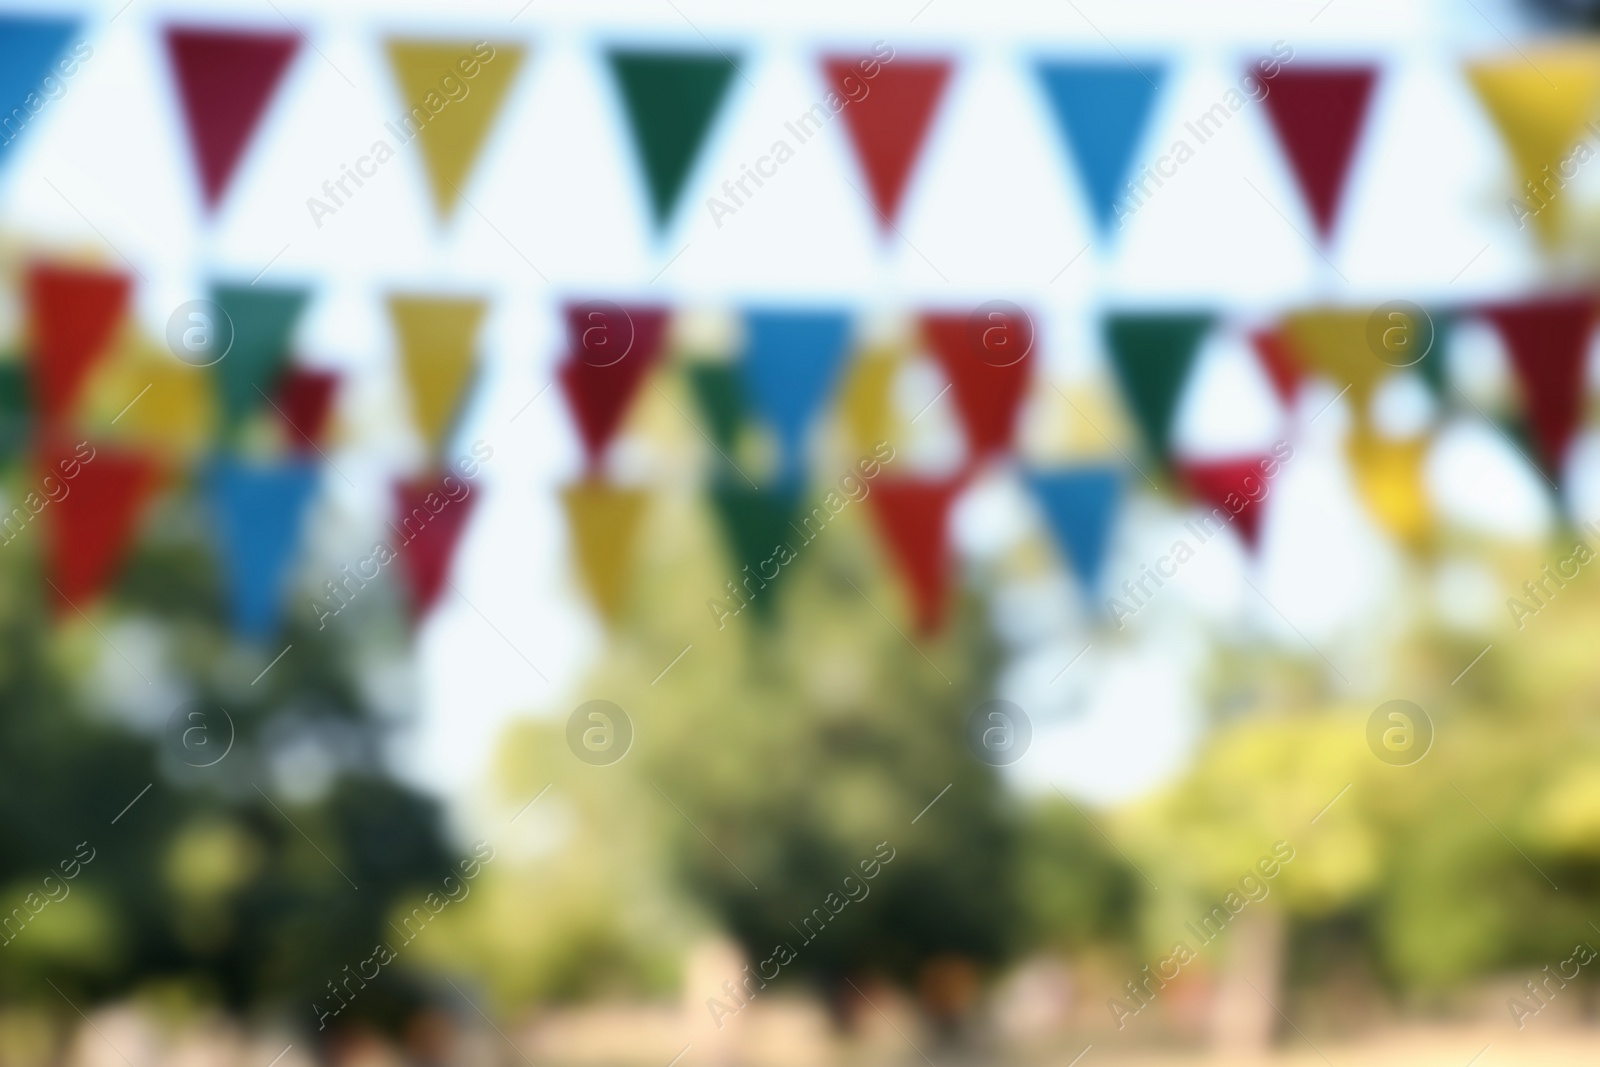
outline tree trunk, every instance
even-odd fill
[[[1219,1050],[1235,1054],[1251,1054],[1265,1051],[1280,1020],[1280,985],[1286,922],[1282,912],[1251,904],[1231,922],[1227,941],[1225,962],[1217,988],[1212,1015],[1212,1041]]]

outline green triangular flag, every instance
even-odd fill
[[[1213,321],[1210,313],[1123,313],[1108,315],[1103,326],[1119,384],[1153,454],[1164,462],[1169,454],[1170,437],[1176,405],[1187,380],[1200,343]]]
[[[620,88],[634,139],[644,169],[656,222],[662,226],[668,220],[735,69],[733,61],[719,54],[619,50],[610,52],[609,61]]]
[[[30,434],[31,420],[27,373],[21,363],[14,358],[0,360],[0,463],[8,463],[20,453]]]
[[[740,388],[739,372],[732,364],[719,362],[692,362],[685,367],[690,387],[699,408],[709,424],[710,435],[718,448],[732,458],[743,419],[744,403]]]
[[[757,620],[766,621],[773,617],[776,586],[785,579],[781,569],[785,556],[798,552],[803,539],[790,524],[796,515],[798,495],[794,487],[758,489],[738,484],[715,484],[711,490],[713,506],[723,530],[734,572],[731,579],[741,601],[724,587],[719,598],[731,613],[742,611],[742,603],[748,603]],[[779,545],[787,545],[787,552],[778,552]]]
[[[1434,332],[1431,346],[1426,355],[1414,366],[1436,400],[1443,400],[1448,386],[1446,371],[1446,352],[1456,317],[1454,310],[1443,310],[1435,309],[1430,316]]]
[[[247,415],[266,403],[263,397],[270,397],[288,360],[291,334],[309,296],[308,290],[301,288],[273,288],[250,285],[217,285],[212,296],[229,318],[233,332],[231,347],[214,367],[220,413],[224,427],[233,428]]]

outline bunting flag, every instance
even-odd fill
[[[736,571],[732,583],[737,593],[720,590],[728,611],[738,613],[742,601],[749,601],[758,620],[773,619],[776,597],[767,589],[787,555],[778,546],[787,546],[788,552],[798,552],[806,538],[803,531],[794,525],[799,509],[798,485],[788,485],[760,489],[732,483],[717,483],[711,487],[712,503],[726,542],[731,562]]]
[[[340,380],[339,372],[291,366],[282,376],[274,403],[284,425],[288,446],[291,450],[302,453],[314,451],[321,440],[333,406],[333,402]]]
[[[826,83],[842,107],[845,124],[868,185],[871,198],[883,232],[892,227],[927,132],[949,76],[952,64],[948,59],[918,60],[900,58],[879,65],[877,76],[865,81],[861,64],[874,62],[869,57],[835,56],[822,60]],[[859,89],[863,84],[869,88],[864,97]]]
[[[557,372],[579,432],[591,472],[597,467],[606,448],[617,431],[633,397],[662,350],[668,313],[665,308],[640,306],[626,308],[593,304],[570,304],[566,309],[570,353]]]
[[[1195,497],[1233,517],[1242,541],[1253,550],[1257,545],[1270,481],[1264,474],[1267,465],[1273,462],[1269,456],[1263,454],[1206,461],[1184,460],[1177,465],[1183,481]]]
[[[1553,175],[1558,189],[1565,181],[1560,165],[1584,136],[1585,125],[1595,118],[1600,96],[1600,58],[1593,47],[1566,46],[1526,56],[1467,64],[1467,77],[1506,145],[1517,175],[1516,199],[1532,218],[1539,238],[1547,247],[1555,242],[1565,215],[1564,198],[1558,195],[1545,200],[1553,190],[1544,183]],[[1519,229],[1524,216],[1518,215]]]
[[[903,365],[899,347],[879,346],[865,350],[850,366],[842,391],[841,412],[845,427],[858,452],[869,452],[880,442],[905,439],[895,415],[892,393],[896,376]]]
[[[32,431],[32,415],[26,374],[21,364],[14,359],[0,360],[0,465],[7,465],[22,453],[24,444],[30,439]]]
[[[1279,334],[1285,350],[1302,370],[1328,377],[1341,389],[1349,385],[1357,426],[1364,424],[1369,399],[1375,389],[1395,368],[1378,357],[1366,337],[1372,309],[1320,307],[1291,312],[1283,318]]]
[[[886,550],[905,581],[916,625],[924,634],[938,631],[945,615],[950,566],[948,519],[952,503],[964,484],[961,477],[942,480],[880,480],[869,495]]]
[[[39,421],[49,426],[66,417],[77,399],[92,365],[110,349],[116,332],[126,314],[130,291],[130,278],[119,272],[61,265],[36,264],[27,271],[24,297],[28,322],[28,352],[33,396]]]
[[[400,364],[409,394],[413,423],[433,456],[441,454],[477,366],[476,337],[486,306],[481,299],[463,299],[390,296],[388,306],[400,351]]]
[[[736,68],[735,61],[719,52],[710,54],[615,49],[609,55],[610,65],[619,87],[627,117],[646,180],[653,216],[658,227],[664,227],[671,217]]]
[[[844,311],[751,311],[746,317],[746,350],[742,365],[744,392],[753,410],[775,431],[780,450],[780,470],[791,477],[799,465],[808,424],[832,387],[850,340],[850,319]]]
[[[80,421],[108,439],[125,441],[174,461],[196,459],[214,442],[215,404],[207,370],[182,363],[132,329],[123,332],[123,343],[92,372],[77,406]]]
[[[1499,332],[1522,390],[1528,428],[1546,475],[1559,480],[1563,458],[1580,419],[1584,400],[1585,366],[1596,305],[1589,295],[1536,298],[1522,302],[1484,307],[1482,312]]]
[[[63,56],[77,24],[75,20],[8,14],[0,17],[0,101],[4,101],[7,123],[16,123],[19,112],[23,116],[15,129],[8,124],[0,141],[0,164],[4,161],[31,116],[42,108],[46,97],[41,80],[53,74],[57,60]],[[71,59],[63,59],[59,69],[65,73],[69,64],[75,72],[77,63]]]
[[[1119,384],[1153,456],[1164,461],[1170,452],[1170,435],[1178,401],[1187,382],[1198,349],[1213,321],[1209,313],[1116,313],[1107,316],[1104,325],[1106,341]]]
[[[582,581],[597,610],[606,622],[614,624],[621,618],[631,578],[639,528],[648,503],[648,494],[642,489],[616,487],[597,480],[587,480],[562,488],[561,497]]]
[[[230,620],[236,633],[250,640],[270,637],[278,625],[288,590],[289,568],[299,547],[303,521],[318,484],[319,472],[315,464],[297,457],[270,465],[249,464],[223,456],[213,461],[203,480],[215,524],[215,544],[224,585],[227,591]]]
[[[1075,569],[1083,588],[1091,595],[1098,588],[1109,544],[1109,533],[1117,514],[1123,480],[1117,468],[1108,465],[1087,465],[1065,469],[1028,472],[1027,483],[1039,500],[1048,526],[1061,549]]]
[[[289,355],[291,337],[310,294],[305,288],[281,288],[256,285],[216,285],[212,297],[231,322],[234,337],[224,356],[214,365],[215,382],[223,427],[231,430],[254,411],[267,406],[267,398],[273,395]]]
[[[461,486],[466,484],[447,472],[431,472],[420,477],[398,482],[394,488],[395,519],[391,526],[399,535],[398,556],[414,621],[424,618],[436,602],[447,579],[457,546],[475,505],[477,497],[469,489],[465,495],[452,496],[448,479]]]
[[[732,364],[724,362],[696,361],[688,364],[684,371],[697,404],[709,427],[711,437],[717,448],[731,457],[735,450],[739,433],[744,417],[744,405],[739,372]]]
[[[1306,67],[1283,67],[1273,79],[1263,103],[1321,238],[1328,241],[1335,225],[1351,161],[1363,127],[1377,71],[1373,65]]]
[[[1399,440],[1384,439],[1369,433],[1359,433],[1351,435],[1348,451],[1357,488],[1374,519],[1395,538],[1413,548],[1422,546],[1432,529],[1432,518],[1423,476],[1423,466],[1429,441],[1422,437]]]
[[[298,47],[298,34],[173,26],[166,30],[165,38],[200,179],[203,200],[208,210],[216,209],[275,90]]]
[[[158,486],[159,467],[153,458],[140,452],[114,450],[107,445],[70,444],[66,438],[53,438],[39,447],[38,460],[38,487],[18,504],[39,515],[45,534],[43,558],[44,573],[59,598],[57,605],[61,614],[86,608],[114,580],[149,498]],[[58,499],[48,499],[53,483],[63,486],[67,492]]]
[[[1285,406],[1291,406],[1303,378],[1303,374],[1285,340],[1281,330],[1270,329],[1256,331],[1250,335],[1251,346],[1276,395]]]
[[[440,218],[448,219],[524,57],[525,48],[517,43],[391,39],[386,44],[387,55],[407,113],[400,123],[405,135],[418,138],[434,204]]]
[[[1164,67],[1158,63],[1137,68],[1126,62],[1047,61],[1040,64],[1039,73],[1055,119],[1084,184],[1091,213],[1104,238],[1116,220],[1116,205],[1128,175],[1133,154],[1143,139],[1153,101],[1164,79]]]
[[[954,401],[966,434],[970,456],[976,460],[1010,449],[1032,365],[1031,324],[1024,315],[1022,324],[1003,323],[996,327],[987,327],[967,315],[929,314],[922,316],[922,328],[931,351],[951,382]],[[1009,348],[986,349],[984,341],[988,329],[1012,330],[1025,327],[1030,334],[1025,343],[1019,338]]]

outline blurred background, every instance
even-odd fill
[[[928,0],[758,8],[715,0],[469,0],[460,4],[114,1],[0,9],[0,1066],[563,1065],[1581,1063],[1600,1052],[1600,565],[1600,435],[1592,427],[1600,205],[1600,9],[1586,0],[1185,4]]]

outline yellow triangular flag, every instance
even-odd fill
[[[1556,183],[1571,177],[1560,168],[1584,134],[1584,124],[1594,118],[1600,97],[1600,49],[1572,46],[1467,65],[1467,76],[1502,137],[1516,169],[1519,184],[1515,196],[1529,213],[1543,244],[1552,245],[1559,232],[1565,198]],[[1527,190],[1527,182],[1533,182],[1537,196]],[[1551,174],[1556,178],[1547,188],[1544,183]]]
[[[386,47],[406,112],[399,122],[391,124],[399,136],[419,139],[436,209],[442,218],[448,217],[526,51],[521,44],[456,41],[390,39]]]
[[[637,530],[648,499],[644,490],[620,488],[596,481],[584,481],[563,488],[561,493],[576,557],[584,584],[603,618],[614,623],[620,616],[625,600],[635,550]]]
[[[111,351],[91,372],[77,406],[78,423],[108,438],[136,443],[181,459],[195,459],[208,447],[216,426],[214,391],[205,370],[184,363],[146,339],[136,325],[129,323],[122,329]]]
[[[393,296],[388,303],[399,345],[401,366],[409,390],[414,423],[433,453],[440,451],[476,365],[475,337],[486,306],[482,300]]]
[[[1432,526],[1432,515],[1427,503],[1422,470],[1429,441],[1424,437],[1405,439],[1385,439],[1364,432],[1351,435],[1348,452],[1357,487],[1371,514],[1384,529],[1405,544],[1415,548],[1424,541]]]
[[[1312,308],[1289,313],[1283,320],[1282,331],[1291,353],[1306,371],[1330,377],[1340,389],[1349,386],[1357,425],[1362,425],[1366,417],[1367,402],[1376,386],[1395,368],[1381,359],[1371,346],[1367,335],[1372,309],[1338,308]]]
[[[871,451],[879,442],[904,439],[904,435],[895,433],[898,422],[893,409],[892,391],[896,375],[903,365],[899,348],[892,346],[881,346],[864,351],[851,365],[841,396],[840,407],[844,425],[854,447],[861,452]]]

